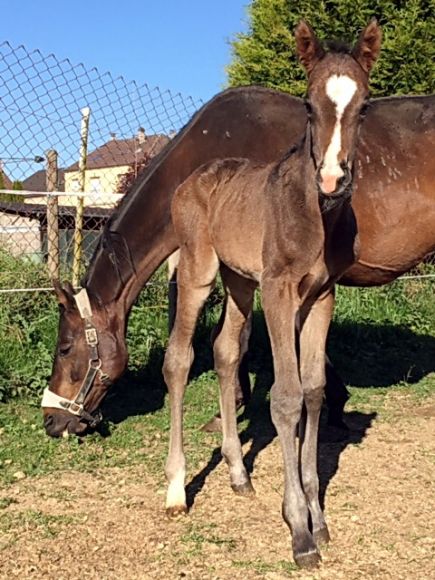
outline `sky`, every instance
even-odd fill
[[[250,0],[118,0],[97,1],[93,0],[0,0],[2,23],[2,41],[7,40],[13,46],[24,45],[27,50],[39,49],[43,54],[53,53],[58,59],[68,58],[73,64],[83,63],[87,68],[95,67],[102,73],[109,71],[115,76],[123,76],[127,79],[192,96],[206,101],[225,87],[225,67],[231,60],[229,41],[237,33],[247,29],[246,6]]]

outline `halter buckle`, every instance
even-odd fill
[[[70,401],[64,400],[66,401],[59,401],[60,406],[69,412],[74,415],[80,416],[83,410],[83,405],[79,404],[74,401]]]
[[[82,404],[79,404],[74,401],[73,401],[70,406],[69,411],[76,415],[81,416],[83,409],[84,409]]]
[[[85,337],[86,341],[89,346],[94,347],[98,345],[98,339],[97,332],[95,328],[85,328]]]

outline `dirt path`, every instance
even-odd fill
[[[164,515],[164,485],[140,468],[102,470],[96,473],[64,473],[38,479],[26,479],[1,492],[0,557],[0,578],[99,579],[257,579],[277,580],[282,578],[379,579],[435,579],[435,397],[417,407],[397,398],[387,401],[387,412],[382,419],[374,420],[361,443],[346,446],[336,459],[330,461],[339,444],[327,443],[321,445],[321,462],[327,465],[326,512],[332,538],[330,546],[322,551],[323,563],[316,572],[297,571],[291,563],[289,535],[280,515],[282,483],[281,456],[276,439],[256,457],[253,481],[258,496],[252,500],[236,497],[229,488],[226,468],[222,463],[211,473],[197,495],[190,516],[169,522]]]

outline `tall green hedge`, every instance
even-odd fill
[[[238,34],[232,42],[233,61],[227,68],[229,86],[255,84],[284,90],[296,95],[304,95],[306,86],[305,75],[296,58],[293,31],[300,18],[308,20],[321,39],[341,39],[354,43],[359,32],[373,16],[377,17],[383,29],[383,42],[381,56],[372,74],[371,87],[373,96],[383,96],[397,94],[429,94],[435,92],[435,0],[253,0],[248,8],[249,28],[247,33]]]

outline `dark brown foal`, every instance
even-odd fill
[[[333,284],[355,260],[358,245],[355,219],[350,204],[353,162],[361,111],[368,96],[368,74],[379,53],[380,29],[373,20],[363,32],[355,48],[332,47],[326,52],[307,23],[301,22],[296,30],[297,51],[308,74],[308,106],[311,116],[303,142],[278,162],[269,164],[254,163],[244,159],[227,159],[209,163],[196,170],[176,191],[172,206],[173,222],[180,248],[177,312],[164,363],[164,374],[171,402],[171,437],[166,472],[169,484],[166,506],[170,515],[186,511],[185,478],[182,426],[182,403],[190,366],[193,359],[192,338],[198,316],[220,269],[227,298],[225,317],[214,343],[215,364],[219,379],[223,437],[222,452],[229,466],[231,485],[237,493],[251,493],[253,489],[242,459],[242,451],[237,432],[234,392],[238,382],[238,364],[241,352],[241,335],[251,308],[255,287],[259,284],[272,348],[275,378],[271,391],[271,413],[283,450],[285,485],[283,516],[291,530],[295,562],[302,566],[316,565],[320,559],[317,545],[330,538],[318,498],[317,445],[318,422],[325,381],[325,343],[333,308]],[[296,429],[299,422],[301,426],[300,448],[297,452]]]

